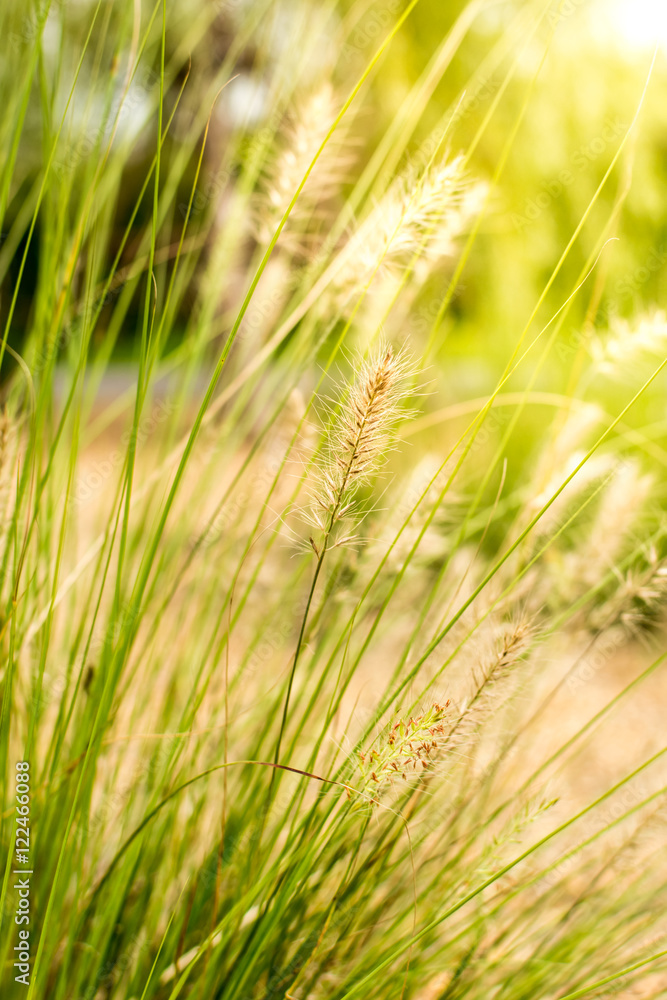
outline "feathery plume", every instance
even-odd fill
[[[260,242],[268,242],[284,214],[336,116],[337,104],[333,87],[327,82],[298,104],[291,118],[281,149],[267,170],[260,195],[255,208],[255,231]],[[352,161],[351,153],[343,151],[341,138],[337,131],[327,144],[301,192],[283,233],[282,244],[293,251],[301,248],[308,235],[303,231],[322,204],[332,198],[339,189],[345,174]]]
[[[632,322],[621,319],[616,320],[610,334],[606,339],[598,338],[592,342],[591,349],[594,364],[601,373],[611,376],[618,375],[626,375],[628,365],[635,363],[643,356],[654,356],[663,357],[667,351],[667,316],[663,310],[656,310],[650,314]]]
[[[635,638],[648,630],[660,620],[667,598],[667,563],[659,557],[655,549],[650,548],[644,565],[631,568],[624,575],[620,584],[609,599],[599,606],[592,609],[588,616],[589,627],[595,631],[622,629],[622,635],[619,639]]]
[[[560,800],[556,797],[548,799],[540,796],[532,798],[508,820],[501,830],[492,837],[490,842],[485,846],[477,863],[474,877],[481,882],[495,874],[507,861],[507,851],[522,842],[526,829],[534,823],[542,819],[545,813],[554,808]]]
[[[586,404],[569,416],[558,430],[538,460],[526,501],[525,520],[531,519],[551,499],[562,484],[577,468],[586,455],[592,435],[602,423],[605,413],[595,404]],[[556,499],[541,516],[533,536],[533,545],[542,546],[545,537],[551,535],[567,517],[568,509],[596,482],[608,475],[613,467],[613,456],[597,452],[588,459]]]
[[[482,185],[472,186],[466,182],[463,171],[463,156],[435,166],[419,178],[409,172],[395,182],[352,236],[341,252],[344,262],[334,282],[337,289],[342,292],[363,288],[369,283],[380,265],[389,266],[405,262],[417,252],[431,259],[451,255],[456,237],[463,231],[468,221],[480,209]]]
[[[324,459],[306,519],[322,534],[320,540],[310,539],[311,546],[319,558],[327,548],[353,540],[351,536],[333,538],[333,533],[340,522],[356,515],[356,496],[360,486],[381,464],[391,443],[392,432],[399,417],[406,415],[402,404],[408,392],[413,370],[409,357],[403,352],[395,354],[391,346],[382,345],[375,355],[363,365],[329,430]]]
[[[434,764],[436,756],[447,746],[446,714],[449,702],[444,707],[436,704],[419,716],[405,720],[401,719],[394,723],[385,739],[378,746],[359,754],[359,767],[367,789],[379,788],[391,783],[398,774],[406,781],[409,775],[420,775]]]
[[[497,702],[499,686],[507,682],[520,662],[524,660],[535,637],[536,631],[535,624],[524,618],[520,618],[506,625],[497,643],[489,662],[482,664],[480,672],[475,681],[475,690],[472,696],[463,707],[460,718],[455,727],[463,740],[477,730],[491,708]]]
[[[641,473],[638,463],[628,458],[618,463],[613,476],[604,490],[588,537],[584,543],[571,553],[566,561],[565,579],[571,579],[577,588],[594,586],[620,559],[638,521],[644,512],[653,487],[653,481],[650,475]]]
[[[356,380],[330,426],[324,463],[320,469],[319,482],[306,518],[318,529],[319,539],[309,536],[310,545],[318,559],[291,669],[275,757],[277,764],[287,719],[291,691],[301,652],[311,602],[326,553],[331,547],[342,545],[353,540],[354,536],[334,535],[341,521],[354,516],[356,495],[359,487],[380,464],[390,443],[392,429],[403,411],[401,404],[407,393],[412,367],[406,354],[402,352],[395,354],[390,345],[382,345],[374,357],[363,364]]]

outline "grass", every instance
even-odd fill
[[[662,62],[620,71],[614,83],[628,120],[528,233],[512,224],[511,201],[523,198],[524,152],[548,107],[559,113],[559,19],[546,3],[461,5],[438,36],[423,29],[444,15],[426,0],[404,4],[52,2],[48,5],[5,4],[0,204],[2,305],[1,544],[2,996],[55,1000],[407,998],[422,1000],[667,996],[664,839],[665,759],[663,728],[665,561],[665,319],[658,302],[615,302],[615,240],[630,248],[630,289],[646,255],[625,233],[660,188],[649,168],[660,118],[653,96]],[[29,924],[16,886],[16,870],[30,871]],[[613,69],[592,59],[584,78],[591,92]],[[20,947],[28,950],[27,973],[14,965]],[[28,828],[28,857],[16,853]]]

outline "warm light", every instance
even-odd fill
[[[635,48],[653,48],[658,44],[667,50],[667,3],[663,0],[604,0],[603,9],[608,5],[615,32],[629,45]]]

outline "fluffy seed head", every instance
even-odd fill
[[[650,475],[643,473],[638,463],[629,458],[618,463],[601,497],[588,537],[567,557],[565,579],[570,579],[576,590],[592,586],[614,568],[631,541],[638,522],[644,513],[651,496],[654,484]]]
[[[622,575],[620,584],[608,600],[599,606],[592,609],[587,618],[589,627],[595,632],[614,631],[618,638],[618,644],[629,638],[637,638],[660,622],[664,609],[667,592],[667,563],[659,557],[655,549],[651,548],[646,557],[644,564],[632,567]]]
[[[609,335],[604,340],[600,338],[593,341],[591,349],[595,366],[602,373],[610,376],[627,375],[627,365],[639,362],[644,357],[664,357],[667,350],[667,316],[663,311],[657,310],[650,314],[632,322],[620,319],[615,322]]]
[[[291,118],[280,150],[268,168],[255,210],[255,230],[260,241],[268,242],[284,214],[336,116],[337,103],[333,87],[327,82],[299,102]],[[305,230],[311,227],[313,215],[317,216],[323,203],[332,198],[338,191],[352,159],[350,153],[344,150],[338,130],[327,144],[309,177],[292,212],[282,239],[282,245],[294,250],[299,249],[307,237]]]
[[[452,254],[455,238],[462,232],[471,216],[479,210],[481,186],[471,186],[466,182],[463,171],[463,157],[435,166],[419,178],[410,172],[396,181],[353,235],[342,252],[345,262],[335,281],[338,291],[348,291],[364,287],[369,283],[378,268],[407,262],[411,256],[419,253],[432,259]]]
[[[486,661],[481,663],[475,679],[475,688],[472,696],[462,710],[461,718],[456,728],[460,737],[467,738],[473,734],[488,715],[506,697],[505,686],[510,682],[515,670],[526,657],[535,638],[537,631],[535,624],[524,617],[518,617],[515,621],[507,623],[496,643],[492,654]]]
[[[402,404],[407,394],[413,371],[409,358],[403,352],[395,353],[391,347],[383,344],[372,358],[361,365],[359,372],[330,427],[324,460],[320,469],[308,519],[325,537],[323,544],[327,546],[336,524],[354,514],[355,496],[359,487],[382,462],[391,443],[391,435],[399,417],[406,414]],[[311,539],[314,550],[319,554],[319,545]],[[342,544],[346,539],[340,538],[334,544]]]

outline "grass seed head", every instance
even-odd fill
[[[397,179],[352,236],[342,251],[344,263],[336,278],[336,288],[343,294],[366,287],[379,268],[408,262],[414,254],[433,260],[451,254],[457,237],[464,231],[470,219],[481,208],[480,187],[471,187],[464,177],[463,157],[459,157],[434,166],[417,178],[411,170]]]
[[[330,82],[326,81],[316,89],[301,99],[290,117],[282,143],[266,170],[263,185],[255,207],[255,231],[260,242],[265,243],[270,240],[335,119],[340,103]],[[353,159],[351,152],[346,147],[341,133],[338,129],[327,143],[306,182],[292,211],[282,238],[282,245],[292,251],[307,250],[313,236],[314,222],[324,214],[324,207],[338,192]]]
[[[399,773],[404,780],[422,774],[433,767],[437,758],[447,748],[447,718],[449,706],[448,701],[444,706],[435,704],[422,714],[406,719],[400,719],[391,725],[388,731],[368,752],[359,754],[359,766],[365,782],[365,787],[372,792],[374,786],[384,786],[391,783]]]
[[[410,389],[414,367],[405,352],[396,353],[390,345],[383,344],[369,360],[361,364],[356,378],[340,406],[340,411],[332,419],[323,461],[319,469],[308,519],[324,536],[319,548],[328,547],[337,524],[358,514],[355,501],[359,488],[382,463],[391,445],[393,431],[400,417],[405,415],[404,401]],[[351,536],[335,538],[332,544],[344,544]]]
[[[602,374],[612,377],[627,377],[628,366],[636,365],[645,358],[663,358],[667,350],[667,316],[663,310],[654,310],[653,312],[632,321],[617,319],[612,326],[610,333],[606,338],[599,337],[592,341],[591,351],[595,368]]]

